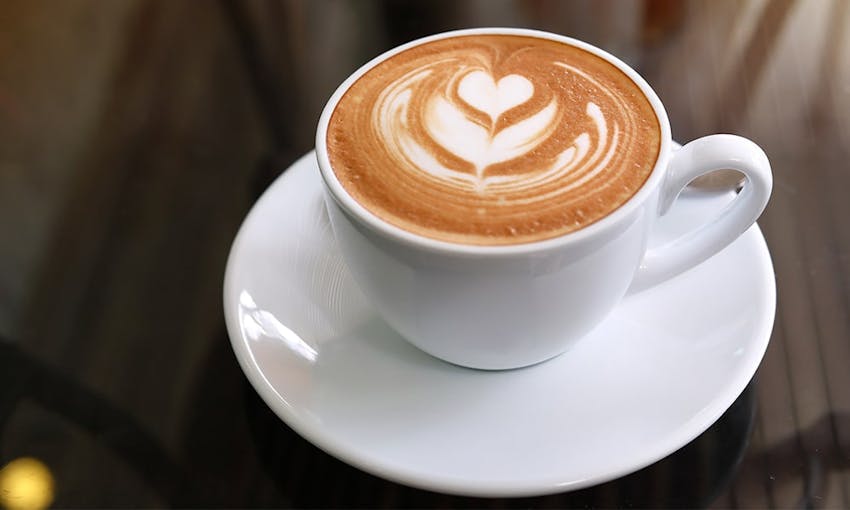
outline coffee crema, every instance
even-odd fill
[[[617,67],[598,56],[568,44],[541,38],[515,35],[463,35],[436,40],[411,47],[375,65],[349,87],[335,107],[328,126],[326,143],[331,167],[345,190],[359,203],[382,220],[415,234],[452,243],[480,245],[510,245],[544,240],[581,229],[612,213],[636,193],[651,173],[660,149],[660,126],[653,109],[639,87]]]

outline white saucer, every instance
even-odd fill
[[[377,317],[353,283],[339,255],[325,211],[314,153],[295,162],[260,198],[244,222],[232,247],[225,274],[224,311],[233,349],[248,378],[269,407],[291,428],[320,448],[346,462],[384,478],[425,489],[473,496],[525,496],[567,491],[607,481],[642,468],[678,449],[703,432],[732,404],[754,374],[769,341],[775,311],[775,285],[771,259],[757,225],[710,261],[657,287],[627,297],[603,324],[563,356],[530,368],[500,372],[470,370],[444,363],[412,347]],[[656,241],[669,238],[721,207],[732,195],[687,191],[661,226]]]

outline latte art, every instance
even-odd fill
[[[559,42],[518,36],[486,35],[449,38],[413,47],[375,66],[350,87],[335,109],[328,130],[328,150],[333,169],[346,190],[365,207],[384,220],[415,233],[443,240],[473,244],[511,244],[545,239],[582,228],[615,210],[636,192],[651,172],[659,147],[659,128],[653,110],[638,87],[615,66],[587,52]]]
[[[611,138],[608,123],[599,106],[590,100],[587,104],[585,113],[593,123],[594,133],[584,132],[574,138],[547,169],[533,168],[511,174],[487,176],[487,169],[495,164],[511,161],[532,151],[552,136],[561,122],[567,122],[560,113],[564,109],[554,97],[539,111],[510,125],[499,125],[499,121],[505,112],[530,100],[534,94],[534,84],[524,76],[513,74],[501,78],[497,83],[486,70],[469,70],[469,66],[459,62],[438,62],[424,70],[417,70],[393,83],[379,99],[372,113],[373,128],[385,140],[390,156],[408,172],[423,172],[442,185],[474,190],[481,194],[494,193],[523,192],[521,196],[510,196],[520,202],[546,200],[549,194],[533,194],[534,189],[570,173],[577,178],[568,185],[559,187],[559,192],[565,192],[581,184],[582,179],[599,171],[615,150],[619,128],[614,124]],[[432,68],[449,67],[455,74],[446,79],[448,86],[442,90],[433,90],[427,86],[427,78],[433,74]],[[427,97],[417,99],[424,105],[421,118],[412,126],[409,120],[410,105],[420,94]],[[464,162],[452,168],[441,164],[434,154],[442,149]],[[584,73],[564,63],[552,62],[556,71],[578,73],[599,89],[599,84]],[[417,140],[417,128],[423,127],[427,140]],[[611,93],[600,89],[600,93]]]

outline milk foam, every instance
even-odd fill
[[[341,101],[339,118],[351,115],[350,122],[363,123],[347,132],[329,130],[345,147],[343,134],[362,133],[346,154],[350,161],[332,163],[344,186],[368,208],[374,199],[380,216],[416,232],[450,240],[504,244],[523,236],[534,238],[572,231],[607,214],[628,198],[649,175],[660,143],[657,120],[642,93],[623,73],[601,59],[568,45],[510,36],[490,36],[417,55],[415,49],[396,67],[383,68],[384,76],[361,78],[363,91],[353,95],[360,82],[351,88],[352,103]],[[350,175],[336,168],[350,166]],[[494,240],[496,236],[508,236],[504,241]],[[334,145],[330,142],[332,161]]]
[[[466,66],[454,66],[451,60],[435,62],[414,70],[389,83],[373,110],[372,123],[385,142],[390,153],[407,171],[424,173],[433,180],[450,187],[473,189],[479,193],[503,192],[508,190],[526,192],[515,201],[526,202],[549,199],[552,195],[572,190],[586,183],[606,165],[617,148],[619,129],[616,121],[609,122],[599,107],[592,101],[586,102],[586,114],[593,122],[595,137],[586,132],[577,135],[560,153],[549,167],[505,176],[487,176],[487,169],[490,165],[509,161],[529,153],[549,138],[557,127],[561,109],[557,101],[567,99],[555,97],[535,113],[515,123],[497,129],[497,122],[504,113],[527,102],[534,96],[535,87],[530,79],[520,74],[510,74],[497,80],[487,69],[471,69]],[[412,97],[424,93],[426,108],[421,118],[422,126],[434,144],[475,167],[473,174],[441,164],[435,157],[433,150],[418,143],[412,133],[417,126],[410,125],[409,107]],[[553,73],[573,73],[585,80],[601,94],[605,94],[616,101],[616,97],[596,79],[572,65],[555,61],[551,65]],[[437,90],[421,85],[434,69],[446,65],[455,67],[454,74],[448,77],[446,87]],[[581,175],[556,191],[535,195],[530,193],[535,187],[544,185],[569,173]],[[488,123],[472,117],[460,102],[486,115]]]

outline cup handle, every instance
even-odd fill
[[[772,176],[769,161],[763,150],[750,140],[735,135],[719,134],[700,138],[685,145],[673,154],[659,192],[658,216],[665,215],[681,192],[694,179],[716,170],[729,169],[740,171],[746,178],[743,190],[709,222],[660,247],[649,249],[645,254],[629,290],[632,294],[662,282],[687,270],[706,260],[727,246],[747,230],[758,218],[768,202],[772,187]]]

